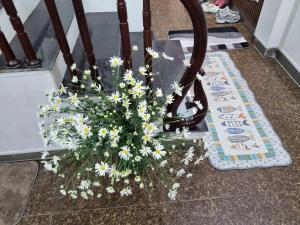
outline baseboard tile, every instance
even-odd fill
[[[255,38],[254,45],[255,47],[260,54],[265,57],[275,58],[278,63],[282,66],[293,80],[299,87],[300,85],[300,70],[299,72],[296,68],[279,49],[275,48],[266,48],[261,42],[256,39]]]

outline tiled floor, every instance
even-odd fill
[[[23,219],[20,224],[41,224],[63,225],[108,224],[168,224],[172,225],[201,224],[300,224],[300,115],[300,91],[282,68],[272,59],[263,58],[253,47],[248,49],[229,51],[230,55],[254,92],[265,113],[282,139],[284,145],[292,156],[293,164],[288,167],[264,169],[258,169],[235,171],[218,171],[211,167],[208,161],[195,169],[195,174],[186,185],[182,188],[177,200],[173,203],[167,199],[161,187],[157,187],[155,191],[149,195],[142,193],[126,199],[110,198],[105,198],[99,201],[74,201],[61,198],[56,189],[58,185],[55,178],[41,171],[35,185]],[[168,30],[177,29],[185,29],[191,27],[189,19],[179,1],[169,0],[152,0],[153,14],[153,28],[157,37],[165,38]],[[235,25],[251,43],[254,39],[242,23]],[[208,21],[209,27],[216,27],[212,16],[208,14]]]

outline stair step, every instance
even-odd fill
[[[59,51],[59,46],[57,42],[56,38],[44,1],[41,1],[28,18],[24,24],[25,30],[27,33],[35,51],[38,57],[42,59],[42,63],[40,67],[34,69],[26,67],[25,61],[22,63],[19,68],[11,69],[6,67],[4,57],[2,54],[0,57],[0,72],[16,72],[30,70],[28,71],[37,70],[50,70],[53,65]],[[61,20],[66,34],[71,24],[74,14],[73,6],[71,1],[59,0],[55,0]],[[15,53],[18,58],[24,61],[25,56],[18,39],[16,35],[10,43],[10,44]]]
[[[87,21],[96,59],[96,63],[99,68],[99,70],[103,77],[103,81],[107,89],[111,90],[112,88],[111,84],[112,80],[110,67],[109,61],[110,57],[114,56],[118,56],[120,53],[120,37],[118,15],[116,12],[103,12],[99,13],[87,13],[86,16]],[[73,57],[78,69],[83,70],[89,68],[85,55],[84,49],[80,35],[77,40],[74,48],[72,53]],[[63,85],[68,86],[70,82],[68,71],[64,75]]]
[[[184,54],[179,40],[158,40],[155,42],[156,48],[156,50],[160,52],[164,52],[169,56],[170,56],[174,57],[174,61],[172,62],[162,59],[159,60],[159,79],[154,80],[154,88],[158,87],[162,89],[164,94],[165,93],[171,93],[170,87],[173,82],[175,81],[179,82],[185,69],[183,62],[184,58]]]

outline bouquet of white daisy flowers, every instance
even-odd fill
[[[112,93],[107,93],[98,82],[88,82],[90,71],[84,71],[81,79],[73,75],[72,82],[78,87],[75,91],[67,88],[62,85],[60,89],[47,94],[49,103],[40,106],[39,118],[42,118],[41,132],[48,145],[55,145],[60,146],[66,150],[56,155],[52,155],[47,152],[43,153],[42,158],[45,169],[52,172],[61,178],[62,182],[60,189],[61,194],[69,196],[74,199],[81,198],[88,199],[93,196],[100,198],[104,193],[125,196],[131,195],[134,191],[133,186],[144,189],[154,186],[150,175],[155,174],[168,190],[170,199],[174,199],[180,186],[178,181],[180,177],[191,177],[190,168],[204,159],[207,155],[202,155],[201,149],[195,141],[185,141],[182,137],[188,135],[188,129],[177,130],[175,136],[180,137],[178,141],[168,133],[163,132],[162,126],[164,119],[170,116],[166,111],[166,106],[172,103],[173,99],[172,94],[164,96],[162,90],[158,88],[154,90],[144,84],[144,77],[149,76],[154,77],[148,65],[143,65],[136,71],[122,69],[123,61],[118,57],[112,57],[110,61],[115,89]],[[172,85],[173,92],[180,95],[182,88],[177,82]],[[160,54],[151,49],[147,49],[148,53],[155,59],[159,58]],[[174,61],[172,57],[163,52],[162,60]],[[150,93],[152,97],[148,98],[146,93]],[[71,69],[76,69],[74,64]]]

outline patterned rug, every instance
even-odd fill
[[[230,49],[234,49],[245,48],[249,47],[249,43],[247,41],[238,30],[234,27],[220,27],[216,28],[208,28],[208,44],[207,51],[213,51]],[[193,30],[178,30],[174,31],[169,31],[169,40],[180,40],[182,44],[184,53],[186,54],[192,52],[193,46],[194,37]]]
[[[209,151],[209,159],[211,164],[216,168],[221,170],[236,169],[244,169],[260,167],[285,166],[291,164],[291,157],[283,147],[280,139],[273,129],[270,123],[264,114],[261,108],[256,101],[254,95],[226,52],[216,52],[207,54],[203,68],[207,72],[202,83],[206,92],[209,104],[210,112],[207,116],[206,121],[210,132],[207,132],[203,138],[205,144]],[[190,54],[186,54],[186,58],[190,58]]]

